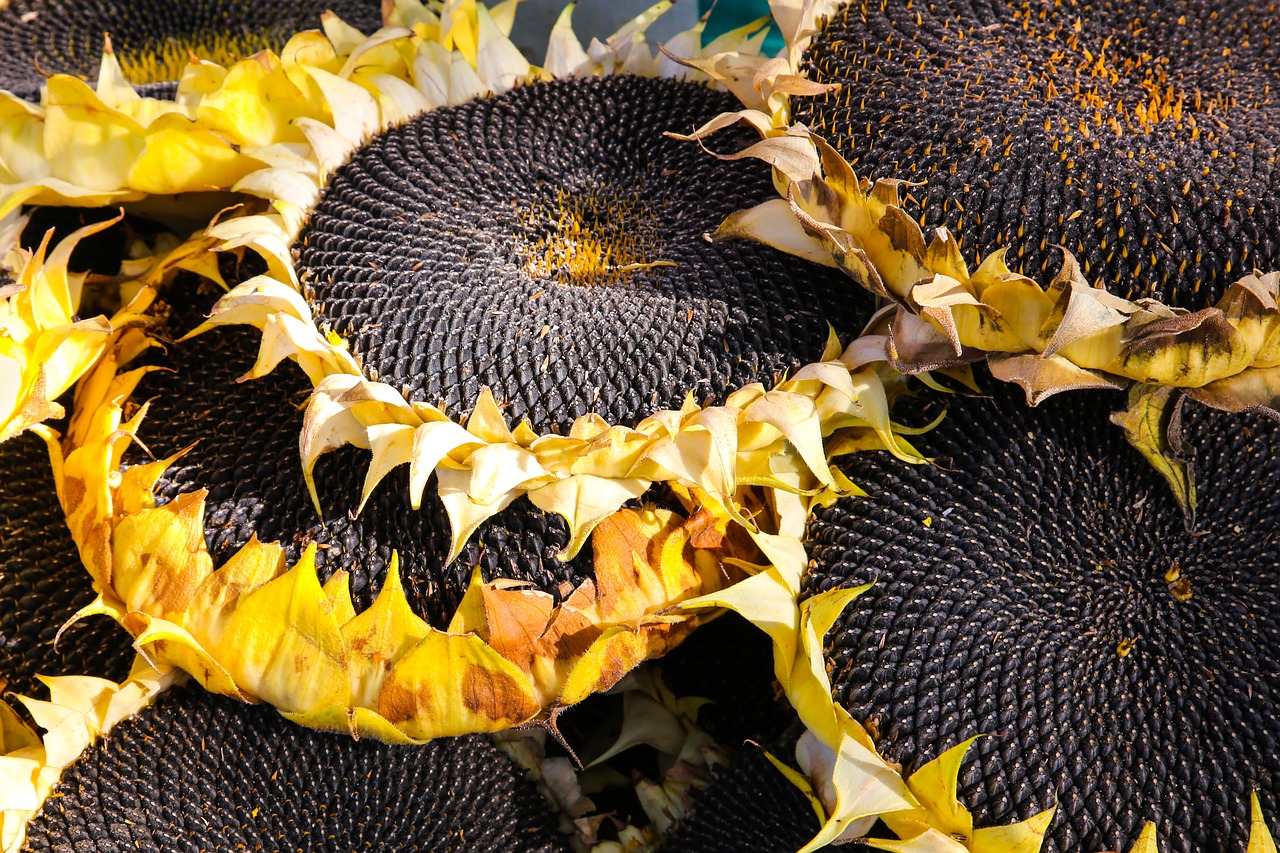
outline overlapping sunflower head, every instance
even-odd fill
[[[986,360],[997,379],[1019,383],[1032,405],[1057,392],[1085,388],[1128,388],[1131,394],[1120,426],[1162,472],[1189,511],[1195,507],[1194,478],[1180,449],[1177,413],[1187,398],[1226,411],[1275,407],[1277,351],[1275,193],[1268,152],[1276,148],[1269,92],[1276,82],[1276,61],[1267,18],[1248,4],[1065,4],[1001,4],[980,10],[961,4],[936,4],[926,12],[910,4],[802,3],[778,3],[781,19],[793,20],[787,61],[756,75],[760,86],[784,92],[749,119],[772,142],[755,152],[775,165],[784,197],[725,222],[724,234],[750,235],[808,257],[826,257],[896,308],[885,319],[890,358],[905,371]],[[702,137],[726,123],[720,120],[694,136]]]

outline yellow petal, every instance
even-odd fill
[[[349,695],[345,644],[317,577],[314,561],[315,548],[313,544],[289,572],[249,595],[230,617],[224,634],[212,653],[228,665],[238,684],[255,695],[287,711],[306,711],[346,703]]]
[[[1012,825],[976,829],[969,849],[975,853],[1040,853],[1047,832],[1056,812],[1056,805],[1035,815],[1026,820]]]
[[[341,634],[354,660],[367,661],[366,667],[355,667],[351,693],[353,704],[373,707],[382,684],[393,663],[404,656],[430,634],[431,628],[409,608],[400,577],[398,556],[394,554],[382,587],[372,606],[342,626]]]
[[[474,635],[460,636],[432,632],[411,652],[395,665],[382,688],[377,712],[410,737],[421,739],[511,728],[533,719],[542,710],[522,672]]]
[[[1159,849],[1157,828],[1155,824],[1151,822],[1147,822],[1140,833],[1138,838],[1130,848],[1128,853],[1160,853]]]
[[[1258,797],[1256,793],[1251,793],[1251,826],[1247,853],[1276,853],[1277,848],[1264,817]]]

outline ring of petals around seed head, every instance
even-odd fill
[[[384,131],[336,172],[298,241],[297,271],[319,326],[344,338],[368,377],[398,388],[410,402],[430,402],[457,418],[471,412],[482,388],[489,388],[511,424],[527,418],[535,431],[567,433],[576,419],[589,414],[630,427],[659,410],[678,408],[688,395],[704,405],[720,405],[731,391],[757,381],[771,388],[776,378],[816,359],[832,326],[845,339],[856,335],[868,316],[841,275],[816,265],[787,263],[782,254],[749,241],[711,243],[703,238],[724,216],[773,193],[767,176],[742,164],[720,163],[661,135],[666,129],[694,127],[732,105],[729,98],[697,83],[616,75],[532,84],[497,97],[431,111],[410,124]]]
[[[565,335],[554,335],[551,322],[532,323],[509,354],[499,352],[464,326],[459,330],[464,344],[476,350],[475,364],[456,364],[454,354],[444,349],[447,340],[437,328],[420,340],[409,341],[406,333],[360,318],[358,303],[349,297],[367,290],[369,301],[397,299],[396,310],[407,315],[418,309],[420,323],[427,313],[414,307],[413,300],[439,300],[439,295],[422,286],[403,300],[388,283],[382,267],[401,263],[395,256],[371,258],[354,252],[348,257],[360,259],[360,267],[347,266],[322,276],[315,270],[299,272],[289,246],[305,226],[304,212],[316,204],[329,173],[360,148],[361,127],[381,134],[368,148],[378,154],[383,146],[396,151],[421,128],[433,127],[430,114],[412,123],[402,133],[373,117],[380,108],[362,89],[348,87],[353,114],[366,118],[346,121],[347,130],[324,129],[312,121],[306,125],[319,167],[317,176],[306,173],[272,176],[258,189],[277,196],[278,215],[241,217],[220,223],[212,231],[229,248],[252,247],[266,258],[271,272],[241,284],[223,299],[204,328],[235,323],[249,323],[263,330],[263,345],[252,375],[262,376],[287,356],[298,361],[316,385],[302,439],[304,466],[311,488],[310,472],[318,456],[346,442],[374,450],[366,494],[392,467],[410,461],[410,490],[416,505],[433,470],[440,470],[455,482],[447,490],[471,499],[449,506],[457,552],[478,522],[517,495],[527,493],[538,507],[564,515],[574,533],[568,555],[575,553],[606,508],[617,508],[621,490],[639,494],[654,480],[672,480],[709,493],[717,503],[730,502],[737,483],[734,468],[743,473],[754,467],[766,480],[772,477],[764,463],[769,454],[763,444],[735,465],[698,463],[691,469],[689,452],[705,457],[705,452],[687,446],[694,432],[708,431],[718,446],[735,443],[737,426],[763,421],[792,443],[823,485],[833,485],[818,447],[820,436],[836,429],[842,416],[874,423],[883,440],[896,447],[879,392],[864,395],[859,389],[868,360],[848,352],[848,361],[825,368],[810,363],[796,373],[819,382],[796,385],[790,380],[760,396],[773,377],[768,361],[802,363],[809,358],[834,359],[835,351],[779,357],[720,361],[716,341],[699,342],[714,364],[730,364],[730,379],[724,387],[707,389],[714,396],[729,391],[722,406],[703,408],[695,397],[697,380],[670,383],[663,391],[672,400],[682,400],[679,411],[647,408],[632,387],[607,402],[620,410],[627,404],[629,418],[643,418],[633,429],[614,425],[589,408],[586,415],[571,420],[571,414],[595,399],[600,382],[588,375],[585,383],[548,389],[548,403],[559,408],[551,427],[569,427],[565,440],[525,423],[512,430],[510,413],[502,411],[495,399],[511,391],[485,385],[470,400],[463,397],[464,390],[473,395],[478,385],[467,371],[484,370],[503,380],[549,382],[538,374],[567,375],[571,369],[579,381],[590,360],[601,358],[590,348],[608,349],[607,340],[564,340]],[[620,230],[595,222],[591,209],[618,199],[597,198],[579,186],[574,192],[533,194],[524,189],[533,201],[511,214],[519,227],[515,236],[506,235],[495,252],[472,215],[457,210],[467,207],[473,189],[463,186],[463,199],[450,208],[444,201],[435,201],[451,216],[471,216],[468,226],[482,264],[514,277],[525,303],[533,302],[533,312],[559,310],[565,313],[601,302],[591,292],[599,289],[618,299],[634,293],[633,305],[660,304],[664,294],[647,294],[644,283],[663,285],[681,270],[652,252],[635,253],[637,249],[678,250],[655,242],[659,218],[634,198],[614,207],[627,213]],[[368,232],[389,231],[390,241],[417,259],[398,272],[409,283],[435,274],[421,257],[435,249],[432,241],[453,239],[448,232],[433,237],[417,217],[439,218],[431,212],[416,212],[407,223],[400,206],[426,204],[423,191],[387,175],[388,169],[363,162],[357,153],[351,168],[354,179],[344,184],[344,191],[366,200],[369,209],[387,215],[384,222],[375,217],[368,223]],[[614,77],[601,81],[580,80],[533,84],[494,99],[492,105],[465,104],[436,110],[446,115],[436,123],[463,118],[494,116],[512,122],[511,105],[537,100],[551,93],[606,91],[611,87],[653,87],[656,92],[679,83],[628,79],[621,83]],[[609,73],[611,68],[637,68],[647,75],[703,76],[674,64],[653,63],[633,38],[618,36],[598,51],[571,60],[560,54],[572,53],[560,45],[554,64],[565,73]],[[369,215],[348,208],[341,229],[345,232],[326,237],[317,230],[314,251],[310,231],[297,248],[298,257],[308,256],[323,264],[346,245],[354,245]],[[457,415],[410,384],[438,382],[434,372],[425,368],[431,358],[455,378],[455,388],[445,387],[441,396],[459,395],[463,412],[474,405],[463,430],[451,428]],[[485,138],[483,131],[459,128],[452,132],[473,142],[478,148],[464,159],[510,166],[487,149],[502,150],[503,142]],[[658,325],[673,320],[676,327],[702,321],[696,303],[680,314],[677,300],[668,299]],[[392,339],[386,364],[365,365],[352,352],[384,338]],[[711,303],[708,314],[750,342],[759,333],[741,328],[739,313]],[[792,347],[826,318],[807,316],[784,315],[782,320],[800,333],[790,335]],[[487,293],[507,314],[503,323],[518,323],[528,304],[510,305],[510,292],[493,293],[491,282]],[[313,306],[303,295],[302,273],[307,273],[306,292],[312,299],[341,287],[351,291],[337,294],[346,301],[336,307]],[[529,165],[529,151],[518,152],[512,172],[537,185],[536,167]],[[450,66],[433,58],[429,67],[444,78],[466,72],[469,66],[456,58]],[[596,109],[596,122],[615,107],[586,98],[582,113],[589,118]],[[624,160],[612,180],[632,179],[646,170]],[[501,75],[478,80],[472,82],[505,92],[512,82]],[[545,152],[549,162],[559,164],[569,151],[583,150],[590,142],[579,139],[563,153]],[[490,460],[505,460],[500,490],[491,481]],[[733,371],[761,381],[733,390]],[[486,192],[506,173],[500,172],[476,179]],[[801,280],[792,296],[803,294],[805,287],[821,290],[822,278],[806,284]],[[445,151],[440,153],[465,173],[475,167],[469,162],[456,163],[455,155]],[[691,236],[686,223],[677,221],[670,226],[674,235]],[[716,43],[702,46],[682,35],[694,52],[715,50]],[[465,310],[474,312],[475,298],[465,293],[460,296]],[[370,373],[385,381],[384,372],[402,374],[400,382],[374,381]],[[734,335],[724,335],[717,345],[732,352]],[[390,91],[384,97],[407,104],[414,99]],[[332,326],[347,325],[350,341],[332,332]],[[449,322],[456,328],[465,312],[454,311]],[[703,297],[686,281],[692,303]],[[535,273],[546,279],[545,286],[531,287]],[[678,459],[665,448],[671,440],[678,444]],[[577,348],[564,359],[552,358],[565,348]],[[566,406],[560,401],[563,394],[580,396]],[[428,398],[409,401],[401,389]],[[646,379],[622,379],[645,389]],[[371,362],[384,355],[370,348],[367,354]],[[557,310],[538,307],[557,303],[557,297],[564,305]],[[663,186],[662,175],[649,175],[657,187]],[[627,353],[623,364],[635,364],[637,356]],[[573,248],[573,262],[565,264],[566,249]],[[669,369],[660,355],[657,374]],[[640,286],[628,288],[623,279],[634,278]],[[851,384],[844,378],[852,370],[859,375]],[[342,195],[335,195],[333,206],[341,210]],[[675,359],[677,372],[692,369]],[[865,376],[874,385],[882,384],[878,376]],[[662,154],[677,163],[683,162],[676,154]],[[700,253],[690,248],[689,257],[696,262]],[[595,313],[609,313],[613,308],[607,304]],[[480,315],[475,322],[496,322]],[[459,260],[450,256],[443,263],[456,264]],[[317,307],[335,316],[318,315]],[[493,75],[493,68],[475,69]],[[574,494],[591,495],[585,502]],[[540,142],[526,147],[539,151]],[[444,83],[422,76],[427,83]],[[367,182],[363,169],[374,176]],[[665,150],[654,140],[655,151]],[[392,142],[379,145],[383,136]],[[476,491],[476,484],[491,483]],[[420,235],[411,241],[403,235]],[[830,311],[833,318],[845,312]]]
[[[46,204],[88,207],[145,200],[149,213],[192,229],[205,225],[218,211],[237,202],[231,191],[253,192],[254,174],[297,162],[296,145],[305,141],[304,121],[333,122],[344,110],[329,97],[371,74],[408,76],[413,51],[377,50],[388,43],[409,44],[408,30],[388,27],[369,40],[334,14],[316,20],[325,32],[310,28],[290,37],[277,54],[265,50],[223,65],[205,58],[187,61],[176,81],[153,87],[132,85],[115,51],[103,50],[94,84],[68,74],[54,74],[44,81],[45,96],[39,104],[0,90],[0,110],[10,131],[0,145],[0,216],[25,205]],[[438,28],[415,39],[441,38]],[[167,198],[185,193],[179,204]]]
[[[316,477],[328,506],[339,505],[326,522],[316,518],[288,449],[298,434],[297,409],[287,404],[289,386],[305,395],[309,385],[291,364],[280,375],[238,384],[233,381],[254,358],[243,331],[217,330],[203,338],[172,346],[157,364],[177,372],[117,371],[110,357],[89,380],[72,431],[74,443],[62,471],[70,525],[101,594],[91,611],[110,614],[126,626],[152,659],[179,664],[213,691],[269,701],[298,721],[390,740],[412,740],[516,725],[537,718],[547,706],[570,704],[613,683],[636,662],[666,650],[695,625],[694,616],[665,612],[671,604],[734,581],[733,559],[759,562],[756,546],[727,517],[691,503],[691,516],[649,505],[612,512],[594,527],[590,576],[582,581],[571,564],[567,585],[525,572],[526,556],[555,564],[554,553],[526,554],[537,513],[515,526],[499,516],[478,532],[475,546],[450,566],[437,503],[412,511],[403,484],[394,480],[373,493],[370,511],[353,516],[340,510],[359,501],[358,479],[344,471],[361,463],[354,448],[336,452]],[[123,407],[130,394],[153,402],[124,424]],[[154,451],[170,455],[153,463],[128,446],[133,434]],[[302,690],[292,676],[300,666],[316,673]],[[499,560],[489,583],[482,568],[486,554]],[[184,455],[181,448],[193,437],[201,443]],[[201,431],[229,419],[212,437]],[[466,563],[479,568],[466,583]],[[528,580],[551,591],[522,586]]]

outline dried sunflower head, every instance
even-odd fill
[[[885,319],[889,356],[904,371],[988,359],[995,377],[1020,384],[1033,404],[1058,391],[1090,387],[1133,387],[1126,425],[1132,441],[1152,457],[1189,509],[1195,504],[1194,485],[1176,451],[1176,429],[1169,429],[1171,398],[1185,396],[1220,409],[1275,408],[1280,325],[1274,264],[1280,245],[1270,235],[1277,186],[1255,152],[1275,148],[1267,94],[1276,81],[1276,58],[1265,26],[1248,4],[1080,5],[1074,18],[1051,12],[1048,4],[1000,4],[990,9],[936,3],[925,13],[906,4],[779,4],[780,17],[794,21],[787,60],[754,76],[762,92],[782,92],[750,120],[768,139],[752,152],[774,165],[784,197],[727,220],[722,233],[753,236],[807,257],[827,256],[853,278],[895,306]]]
[[[839,278],[818,267],[788,268],[760,246],[707,244],[702,233],[741,202],[770,192],[767,182],[706,181],[707,160],[660,134],[675,121],[690,127],[726,108],[728,100],[653,53],[640,35],[652,12],[606,43],[579,48],[564,20],[542,71],[526,65],[485,7],[459,2],[428,18],[451,42],[424,36],[428,11],[401,8],[408,31],[352,53],[412,54],[412,83],[385,75],[372,88],[343,75],[312,72],[336,106],[332,122],[298,121],[308,145],[293,166],[262,172],[252,188],[272,200],[274,213],[231,217],[210,229],[227,250],[258,257],[267,269],[225,295],[198,336],[150,357],[175,373],[121,366],[147,342],[130,338],[82,389],[61,488],[73,531],[102,595],[96,607],[125,623],[147,654],[177,663],[214,691],[273,703],[295,720],[395,741],[541,722],[675,644],[698,621],[672,605],[718,589],[772,561],[798,577],[802,520],[812,495],[849,488],[825,463],[828,449],[885,446],[916,459],[888,420],[887,370],[837,342],[828,324],[851,337],[862,323]],[[198,324],[199,294],[172,293],[166,336],[178,337]],[[134,435],[159,461],[128,449]],[[693,32],[679,40],[708,54]]]
[[[292,726],[267,708],[247,706],[193,687],[178,687],[118,723],[66,767],[49,803],[27,824],[26,851],[60,850],[73,839],[129,844],[135,850],[161,851],[265,847],[271,849],[357,849],[364,846],[458,851],[479,849],[541,853],[569,850],[557,831],[552,811],[526,775],[482,735],[445,739],[411,750]]]
[[[940,465],[907,468],[868,453],[848,460],[847,471],[869,494],[818,510],[808,529],[813,566],[805,582],[809,595],[848,585],[872,584],[833,625],[827,652],[835,698],[858,719],[878,721],[877,748],[909,771],[978,734],[961,781],[962,798],[983,824],[1022,819],[1058,804],[1044,850],[1128,849],[1148,820],[1157,824],[1162,850],[1244,849],[1249,833],[1252,794],[1274,815],[1279,761],[1272,723],[1280,676],[1272,651],[1280,631],[1280,591],[1271,567],[1269,542],[1280,521],[1267,480],[1280,459],[1276,423],[1260,415],[1230,415],[1199,408],[1187,415],[1186,432],[1204,479],[1202,529],[1188,532],[1180,509],[1156,476],[1105,422],[1114,400],[1097,392],[1066,395],[1029,410],[1004,388],[991,399],[957,399],[939,428],[919,440]]]

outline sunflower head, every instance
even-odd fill
[[[1178,450],[1175,410],[1184,397],[1227,411],[1280,407],[1280,314],[1273,264],[1278,244],[1268,236],[1276,189],[1271,170],[1254,168],[1254,150],[1274,148],[1274,123],[1265,118],[1276,71],[1268,37],[1235,43],[1235,34],[1260,28],[1244,3],[1220,11],[1205,4],[1102,6],[1080,4],[1072,22],[1039,5],[1001,4],[981,11],[962,4],[935,4],[927,14],[899,4],[841,4],[827,16],[813,3],[778,2],[779,18],[792,21],[787,60],[760,70],[758,82],[785,102],[718,118],[687,138],[700,139],[741,120],[767,138],[742,153],[771,163],[784,196],[733,216],[717,232],[725,238],[749,236],[806,258],[827,258],[855,281],[895,306],[882,325],[890,362],[907,373],[987,360],[996,378],[1021,385],[1031,406],[1055,393],[1086,388],[1130,389],[1130,409],[1117,421],[1166,478],[1190,515],[1195,505],[1194,473]],[[1222,118],[1226,103],[1256,105]]]
[[[213,691],[270,702],[300,722],[399,741],[542,722],[680,641],[702,618],[673,605],[729,585],[777,558],[795,562],[804,507],[812,495],[849,488],[826,464],[826,441],[889,447],[912,457],[891,426],[882,369],[843,350],[831,327],[851,337],[866,319],[838,277],[819,267],[790,265],[757,244],[714,244],[703,236],[724,214],[771,191],[768,180],[711,180],[729,169],[662,135],[670,126],[693,126],[729,106],[727,98],[699,81],[625,73],[666,68],[630,29],[571,67],[595,73],[549,81],[516,56],[488,10],[459,3],[446,16],[379,35],[352,55],[412,56],[413,86],[386,73],[358,78],[301,67],[336,109],[328,120],[298,120],[306,152],[252,182],[273,200],[273,212],[225,217],[209,231],[228,253],[257,255],[267,272],[241,281],[201,324],[209,294],[182,287],[167,294],[162,339],[201,333],[130,366],[115,352],[83,389],[61,488],[78,542],[102,595],[94,609],[120,619],[149,653],[180,665]],[[443,49],[470,19],[481,50]]]
[[[841,85],[839,91],[794,100],[794,117],[824,137],[865,176],[921,182],[907,208],[927,231],[944,225],[978,258],[1002,248],[1013,270],[1041,280],[1054,276],[1065,248],[1076,256],[1086,280],[1128,299],[1153,298],[1167,305],[1194,310],[1214,304],[1242,274],[1280,267],[1280,243],[1273,239],[1276,185],[1256,153],[1277,147],[1271,95],[1279,74],[1267,22],[1246,3],[1049,4],[1008,2],[980,10],[963,3],[935,3],[926,15],[902,4],[844,4],[823,26],[804,54],[804,71],[814,83]],[[874,39],[878,50],[860,48]]]
[[[1105,421],[1114,400],[1098,392],[1067,395],[1030,410],[1004,389],[989,399],[957,399],[943,423],[920,441],[944,465],[906,469],[870,454],[849,459],[848,473],[869,492],[818,511],[809,527],[814,564],[806,583],[812,593],[875,581],[834,624],[827,653],[836,699],[858,719],[876,722],[876,747],[910,772],[973,735],[981,734],[960,777],[961,797],[985,824],[1022,819],[1058,803],[1045,850],[1129,849],[1148,820],[1156,823],[1164,850],[1243,849],[1250,832],[1250,797],[1256,793],[1267,811],[1276,809],[1270,708],[1280,687],[1269,651],[1279,626],[1277,584],[1264,553],[1277,522],[1275,504],[1264,484],[1278,459],[1276,423],[1258,415],[1227,415],[1202,409],[1187,413],[1183,430],[1202,473],[1200,530],[1188,532],[1180,509],[1145,463]]]

